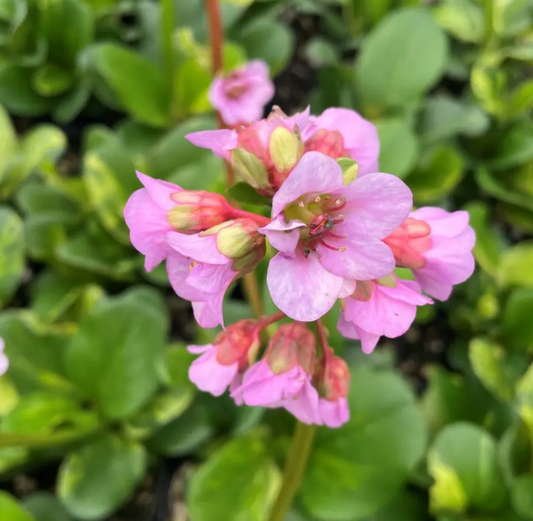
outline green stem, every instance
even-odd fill
[[[307,463],[308,457],[312,447],[316,426],[297,422],[295,428],[287,460],[286,461],[283,478],[278,496],[270,514],[269,521],[284,521],[293,503],[294,498],[299,488]]]
[[[164,59],[165,71],[169,79],[171,87],[173,86],[174,78],[174,50],[173,45],[174,21],[174,0],[161,0],[162,12],[161,10],[162,21],[161,19],[162,27],[162,47]]]

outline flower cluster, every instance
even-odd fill
[[[273,301],[283,314],[296,322],[281,325],[258,362],[259,334],[264,322],[242,322],[231,326],[208,347],[191,346],[191,351],[204,354],[192,365],[190,377],[202,389],[219,396],[228,386],[236,403],[285,408],[304,422],[338,426],[347,420],[346,398],[350,381],[344,362],[323,345],[317,355],[314,337],[303,323],[320,320],[339,300],[342,312],[337,328],[346,337],[360,340],[364,353],[371,353],[382,335],[393,339],[405,333],[415,318],[417,306],[432,304],[432,299],[447,300],[453,286],[466,280],[474,270],[472,251],[475,239],[467,212],[428,207],[413,210],[412,192],[397,176],[378,172],[379,143],[375,127],[352,110],[332,108],[315,117],[308,110],[289,117],[276,107],[267,119],[229,129],[198,132],[186,136],[194,145],[208,149],[230,163],[237,176],[271,201],[271,217],[242,211],[219,194],[186,191],[175,185],[138,174],[144,187],[132,195],[124,212],[134,246],[146,256],[146,269],[152,269],[165,259],[171,284],[179,296],[192,302],[196,319],[203,328],[223,324],[222,305],[225,292],[234,280],[253,269],[265,256],[269,242],[267,285]],[[401,280],[394,269],[411,269],[413,280]]]

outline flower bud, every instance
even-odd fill
[[[293,168],[302,156],[304,151],[302,140],[297,127],[293,132],[282,126],[279,126],[272,131],[269,142],[269,151],[271,160],[275,168],[282,172],[288,172]]]
[[[351,154],[345,153],[344,146],[344,139],[341,133],[335,130],[319,129],[306,141],[305,148],[306,152],[311,151],[315,151],[320,152],[332,158],[339,158],[344,156],[348,156]]]
[[[202,191],[191,191],[186,190],[173,193],[170,197],[177,205],[170,209],[167,216],[170,224],[175,230],[184,233],[195,233],[200,232],[224,222],[231,218],[233,209],[225,198],[221,194]]]
[[[426,222],[411,218],[407,218],[402,225],[397,228],[383,241],[392,249],[397,265],[403,267],[411,269],[422,269],[426,264],[426,260],[423,254],[429,250],[433,244],[430,236],[431,228]]]
[[[350,158],[338,158],[337,162],[341,168],[343,173],[344,185],[346,186],[356,179],[358,174],[359,166],[357,162]]]
[[[265,166],[258,157],[243,148],[236,148],[231,151],[231,164],[234,171],[241,179],[260,192],[267,193],[272,193],[267,170]]]
[[[238,259],[247,255],[251,252],[259,245],[264,243],[264,236],[258,232],[258,224],[251,219],[245,218],[240,218],[229,221],[216,229],[217,248],[222,254],[231,259]],[[210,233],[209,229],[206,234]]]
[[[312,373],[315,359],[316,345],[315,335],[303,324],[298,322],[292,322],[287,324],[282,324],[272,338],[265,353],[265,357],[273,373],[278,374],[288,371],[297,365],[303,369],[308,373]]]
[[[217,348],[216,357],[218,363],[222,365],[230,365],[237,362],[241,371],[253,363],[261,344],[260,335],[260,328],[256,320],[241,320],[227,327],[226,331],[221,332],[215,339],[213,343]]]
[[[345,361],[331,353],[324,357],[324,364],[318,378],[318,388],[321,396],[329,401],[335,401],[348,395],[350,387],[350,381],[351,377],[349,369]]]

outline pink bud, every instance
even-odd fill
[[[319,129],[306,141],[305,146],[306,152],[311,151],[315,151],[320,152],[332,158],[340,158],[349,155],[345,152],[344,145],[344,139],[342,135],[339,131],[335,130]]]
[[[170,197],[177,205],[168,211],[168,220],[171,226],[177,231],[184,233],[196,233],[200,232],[224,222],[231,218],[234,210],[225,198],[221,194],[202,191],[186,191],[174,192]]]
[[[308,373],[312,373],[314,365],[316,348],[316,342],[314,334],[303,324],[298,322],[292,322],[288,324],[282,324],[270,341],[265,354],[265,358],[274,374],[279,374],[288,371],[296,366],[300,366]]]
[[[351,376],[347,364],[343,359],[328,352],[324,359],[324,364],[320,372],[318,379],[318,383],[320,391],[320,395],[328,401],[336,401],[340,398],[344,398],[349,394]]]
[[[240,372],[250,365],[254,360],[261,343],[260,336],[260,327],[257,321],[251,320],[241,320],[227,327],[226,331],[221,332],[215,339],[213,343],[217,348],[216,361],[222,365],[230,365],[238,362]]]
[[[407,218],[402,225],[397,228],[383,241],[392,249],[397,265],[403,267],[411,269],[422,269],[426,264],[426,260],[423,254],[429,250],[432,245],[432,241],[430,237],[431,228],[426,222],[412,218]]]

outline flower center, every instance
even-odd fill
[[[346,235],[340,235],[334,232],[335,226],[343,222],[345,217],[340,213],[346,205],[346,201],[344,197],[336,197],[328,195],[320,195],[306,202],[300,200],[288,206],[285,210],[285,219],[296,219],[303,222],[308,226],[300,229],[300,236],[299,247],[306,257],[320,245],[334,251],[344,251],[343,247],[338,246],[338,241],[344,239]]]
[[[225,90],[226,97],[229,99],[236,100],[238,99],[249,90],[249,85],[243,81],[236,79],[234,83],[233,82],[226,87]]]

